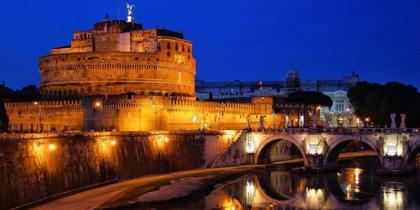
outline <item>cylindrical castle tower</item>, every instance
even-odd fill
[[[195,85],[196,63],[192,53],[192,43],[184,39],[183,34],[162,29],[143,30],[142,25],[123,21],[116,21],[106,20],[96,24],[93,30],[74,33],[71,46],[52,49],[50,55],[40,58],[40,64],[41,88],[44,95],[53,97],[70,96],[113,95],[118,95],[130,93],[144,95],[195,96]]]

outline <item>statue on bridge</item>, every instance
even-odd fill
[[[247,129],[250,130],[251,130],[251,124],[250,119],[250,115],[248,115],[250,114],[246,115],[247,125]]]
[[[260,120],[260,125],[258,129],[260,131],[264,131],[265,129],[264,122],[265,124],[265,118],[267,117],[263,116],[260,116],[259,122]]]
[[[396,120],[395,122],[396,118],[396,114],[395,113],[391,113],[390,115],[391,121],[391,129],[397,129]]]
[[[406,129],[406,114],[400,114],[401,120],[400,129]]]

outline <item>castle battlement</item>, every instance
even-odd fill
[[[35,102],[38,104],[34,104],[34,102],[15,102],[9,103],[11,102],[5,103],[5,107],[8,108],[18,108],[37,107],[44,107],[63,106],[68,106],[70,105],[79,106],[83,103],[82,102],[81,100],[64,100],[58,101],[43,101]]]

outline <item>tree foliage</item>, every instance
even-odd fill
[[[316,107],[319,106],[325,106],[330,107],[334,104],[333,103],[332,99],[328,96],[323,94],[324,93],[316,92],[303,91],[299,91],[288,95],[288,97],[284,98],[274,98],[274,107],[273,107],[275,112],[278,113],[282,110],[280,110],[280,105],[283,104],[293,104],[298,105],[298,113],[301,113],[301,111],[305,111],[309,107],[313,107],[311,111],[315,112]]]
[[[36,86],[32,85],[24,87],[22,89],[14,91],[14,90],[3,85],[0,85],[0,131],[7,131],[8,129],[9,122],[7,114],[5,109],[4,104],[7,101],[32,101],[39,100],[41,97],[39,90]]]
[[[288,96],[285,102],[293,104],[302,104],[307,106],[311,105],[318,106],[325,106],[330,107],[334,104],[333,103],[332,99],[328,96],[323,94],[324,93],[317,92],[303,91],[300,91],[293,93]]]
[[[4,101],[13,97],[14,92],[12,89],[8,88],[3,85],[1,85],[0,88],[0,131],[7,131],[9,122],[8,118],[4,105]]]
[[[384,85],[368,83],[369,82],[360,82],[355,87],[351,88],[348,94],[349,99],[355,110],[356,115],[363,118],[370,118],[375,125],[384,126],[388,126],[391,124],[390,113],[402,114],[403,113],[407,115],[407,120],[406,122],[409,127],[420,127],[420,95],[415,87],[394,82],[388,83]],[[396,122],[400,122],[399,118]]]
[[[13,100],[16,101],[35,101],[40,99],[41,97],[40,91],[39,90],[36,86],[32,85],[24,87],[22,89],[15,91],[12,97]]]

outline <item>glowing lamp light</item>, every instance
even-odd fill
[[[318,145],[310,144],[308,146],[308,154],[312,155],[316,155],[317,153],[317,149]]]
[[[384,145],[384,152],[386,156],[399,156],[399,157],[403,155],[403,145],[399,144],[398,141],[399,140],[394,139],[387,141]]]
[[[112,146],[116,146],[117,144],[118,143],[114,140],[112,140],[111,143]]]
[[[32,103],[36,106],[39,105],[39,102],[36,101]]]
[[[55,151],[57,148],[58,147],[54,144],[49,144],[49,146],[48,147],[50,151]]]
[[[323,154],[324,150],[323,145],[320,139],[312,138],[314,139],[310,139],[307,143],[307,154],[312,155],[319,155]]]
[[[98,101],[94,103],[94,106],[97,107],[101,107],[101,102]]]
[[[255,153],[255,144],[254,146],[253,142],[249,141],[247,141],[246,146],[246,153],[251,154]]]

